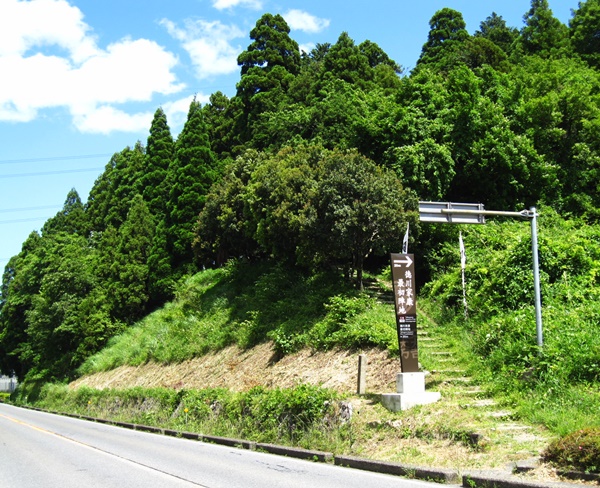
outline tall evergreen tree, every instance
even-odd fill
[[[111,299],[113,303],[113,313],[115,318],[127,324],[131,324],[142,317],[147,310],[147,306],[149,299],[149,273],[148,258],[151,250],[155,228],[153,219],[142,197],[138,194],[134,197],[126,220],[118,231],[118,243],[114,261],[112,267]]]
[[[146,148],[146,160],[145,169],[140,178],[140,185],[142,190],[142,194],[152,215],[159,216],[164,216],[166,209],[166,203],[168,198],[167,177],[168,169],[173,157],[174,149],[174,142],[167,122],[167,118],[162,108],[156,110],[151,126]]]
[[[361,50],[350,37],[347,32],[343,32],[339,37],[336,43],[332,45],[327,54],[324,58],[323,65],[322,75],[325,80],[340,79],[349,83],[356,84],[364,88],[367,83],[373,79],[373,71],[371,68],[369,56],[363,52]]]
[[[277,110],[295,77],[300,70],[301,62],[298,44],[289,36],[290,28],[281,15],[264,14],[257,22],[255,27],[250,31],[250,38],[254,41],[238,57],[238,64],[241,68],[241,79],[237,86],[237,96],[243,103],[243,113],[239,121],[239,127],[242,143],[252,138],[252,125],[261,113],[271,110]]]
[[[114,154],[102,174],[96,181],[90,193],[86,207],[86,213],[88,217],[91,229],[96,232],[101,232],[111,225],[117,228],[125,221],[132,199],[138,193],[142,193],[142,178],[145,166],[145,147],[138,141],[132,150],[129,146],[119,153]]]
[[[470,37],[466,29],[466,24],[461,13],[455,10],[448,8],[443,8],[434,14],[429,23],[430,29],[426,43],[423,45],[420,57],[417,63],[417,67],[424,65],[434,65],[437,69],[446,70],[450,68],[455,64],[459,55],[462,44]]]
[[[568,34],[567,27],[556,18],[550,8],[547,0],[531,0],[531,7],[524,17],[525,26],[521,30],[520,42],[525,54],[548,57],[558,52],[559,49],[565,46],[565,42]]]
[[[569,23],[569,31],[571,43],[574,50],[586,60],[593,67],[600,68],[600,0],[588,0],[578,3],[578,9],[573,11],[573,16]]]
[[[42,228],[42,234],[47,235],[52,233],[63,232],[70,234],[76,234],[85,236],[87,234],[88,224],[84,206],[76,190],[74,188],[69,191],[62,210],[56,214],[56,216],[48,220]]]
[[[506,54],[510,54],[512,50],[514,42],[519,37],[519,32],[517,28],[507,26],[505,20],[494,12],[480,23],[479,29],[474,33],[474,37],[481,37],[491,41],[502,49]]]
[[[199,102],[195,100],[190,104],[187,120],[175,146],[175,157],[169,169],[169,179],[171,186],[167,208],[168,214],[168,221],[169,249],[173,259],[174,268],[188,267],[192,262],[193,257],[192,246],[194,225],[203,206],[207,193],[218,176],[218,167],[216,159],[210,147],[207,129]]]

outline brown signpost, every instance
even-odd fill
[[[417,339],[416,287],[415,285],[414,254],[390,254],[391,266],[395,304],[396,320],[401,362],[401,369],[402,373],[419,372]]]

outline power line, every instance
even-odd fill
[[[20,219],[8,220],[0,221],[0,225],[5,224],[13,224],[18,223],[48,220],[48,217],[34,217],[32,218],[26,218]]]
[[[19,208],[5,209],[0,209],[0,213],[10,213],[15,212],[32,211],[50,209],[59,209],[61,205],[44,205],[46,206],[28,207]]]
[[[45,176],[61,174],[79,173],[97,171],[101,171],[105,169],[103,166],[99,168],[87,168],[79,169],[61,170],[41,172],[29,173],[10,174],[6,175],[0,175],[0,179],[15,178],[24,177],[41,176]]]
[[[87,159],[103,157],[111,157],[113,154],[92,154],[88,155],[68,156],[45,157],[37,158],[11,159],[13,160],[0,160],[0,164],[15,164],[37,162],[53,161],[68,160]]]

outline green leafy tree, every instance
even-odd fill
[[[254,259],[258,254],[258,245],[254,238],[256,226],[252,219],[248,206],[247,196],[248,188],[255,170],[265,160],[265,155],[250,148],[225,168],[223,178],[213,186],[207,197],[205,205],[199,217],[195,230],[195,237],[193,245],[197,262],[201,265],[210,267],[223,265],[232,258]]]
[[[569,23],[569,32],[571,44],[575,52],[577,53],[591,65],[596,68],[600,68],[600,0],[587,0],[583,2],[578,2],[578,8],[573,11],[573,15]]]
[[[547,163],[536,150],[530,139],[522,136],[514,131],[510,120],[505,114],[506,110],[500,101],[491,100],[485,92],[483,80],[467,67],[460,67],[450,73],[448,83],[450,98],[453,102],[453,109],[448,115],[453,125],[453,148],[452,155],[455,162],[456,175],[448,192],[448,196],[451,201],[472,201],[484,203],[491,208],[512,208],[524,205],[534,205],[543,194],[544,184],[556,177],[555,169]],[[488,79],[487,91],[493,91],[492,80]],[[495,78],[496,82],[501,84],[496,89],[502,89],[502,79]]]
[[[465,42],[463,51],[461,58],[467,66],[473,69],[488,65],[496,69],[507,70],[509,69],[507,54],[498,45],[488,39],[481,37],[471,37]]]
[[[19,254],[11,258],[4,269],[0,301],[0,370],[6,373],[14,373],[22,380],[33,364],[30,344],[25,321],[26,314],[32,307],[33,298],[39,291],[44,272],[44,267],[40,256],[41,252],[42,239],[37,232],[32,232],[25,241]]]
[[[324,150],[321,146],[300,145],[297,149],[287,147],[258,166],[253,173],[246,197],[250,216],[254,226],[254,238],[267,255],[293,263],[296,261],[301,234],[307,217],[306,211],[315,192],[319,165]]]
[[[311,211],[304,226],[303,248],[302,252],[306,260],[318,264],[339,264],[345,269],[348,277],[353,277],[355,272],[357,286],[362,289],[362,279],[365,260],[371,255],[383,255],[400,249],[402,237],[406,228],[408,210],[416,207],[416,198],[405,191],[400,181],[394,173],[381,167],[354,151],[343,152],[335,151],[325,155],[323,161],[323,176],[319,181],[316,189]]]
[[[75,370],[87,357],[102,347],[114,332],[113,324],[109,317],[104,294],[97,286],[96,270],[97,254],[89,249],[87,238],[62,232],[43,238],[40,256],[45,268],[38,292],[31,297],[31,307],[25,314],[31,368],[29,373],[48,380],[58,380],[72,377]]]
[[[555,171],[555,182],[547,181],[544,189],[552,198],[547,200],[559,209],[581,214],[584,206],[586,214],[591,211],[590,205],[584,203],[590,196],[595,194],[596,176],[596,165],[598,150],[598,130],[600,77],[597,70],[582,65],[580,60],[566,58],[551,60],[530,58],[519,67],[513,70],[514,90],[518,94],[513,125],[518,132],[527,135],[531,140],[537,152],[544,157],[547,165]]]
[[[439,201],[446,197],[455,176],[454,162],[450,148],[430,138],[425,138],[412,144],[396,147],[388,151],[387,158],[388,163],[398,176],[406,187],[414,191],[422,200]]]

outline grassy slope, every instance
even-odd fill
[[[470,315],[467,321],[462,314],[458,245],[452,241],[437,250],[439,276],[422,290],[420,301],[420,361],[429,372],[426,388],[442,392],[442,402],[392,415],[367,398],[353,398],[360,410],[352,436],[337,448],[342,452],[416,463],[466,467],[489,466],[538,454],[551,438],[580,428],[600,425],[600,397],[597,380],[600,369],[600,336],[597,332],[600,314],[598,278],[600,274],[600,227],[562,220],[548,211],[540,219],[540,246],[545,344],[540,352],[535,345],[535,324],[532,302],[529,226],[521,222],[491,223],[485,226],[462,229],[467,250],[467,294]],[[267,264],[249,266],[237,264],[224,269],[205,271],[189,279],[179,290],[176,300],[111,342],[110,346],[84,364],[81,373],[108,370],[122,364],[140,365],[148,361],[175,363],[235,343],[245,349],[271,339],[283,356],[301,348],[361,347],[374,345],[397,350],[392,307],[358,292],[331,275],[307,277],[293,270]]]
[[[528,223],[511,221],[462,228],[467,255],[466,277],[469,318],[465,320],[463,314],[458,244],[450,240],[436,251],[438,269],[445,270],[421,292],[421,310],[443,329],[454,330],[455,342],[442,345],[461,355],[461,369],[476,372],[477,382],[514,407],[522,418],[545,425],[554,433],[563,435],[579,428],[600,425],[599,409],[600,401],[597,379],[600,372],[600,336],[597,332],[600,313],[600,227],[574,221],[565,221],[549,210],[541,210],[539,235],[545,344],[541,351],[536,347],[532,284],[530,232]],[[107,348],[88,360],[81,369],[82,374],[109,370],[122,364],[137,365],[150,361],[165,363],[179,362],[234,343],[246,349],[266,340],[273,341],[278,352],[285,355],[303,348],[326,349],[336,346],[348,349],[375,346],[398,352],[392,307],[357,291],[332,274],[306,276],[295,270],[267,263],[251,265],[237,263],[219,270],[207,270],[192,277],[178,290],[177,299],[112,341]],[[421,360],[426,369],[442,369],[427,351],[422,341]]]
[[[330,274],[307,276],[295,270],[267,263],[257,264],[233,264],[226,268],[198,273],[182,285],[175,301],[147,317],[137,325],[111,341],[107,348],[91,358],[80,368],[82,374],[109,370],[121,365],[138,365],[150,361],[162,363],[180,362],[232,344],[247,348],[271,339],[280,354],[288,354],[303,347],[326,349],[337,345],[349,348],[377,346],[396,350],[394,320],[389,307],[355,290],[336,275]]]

